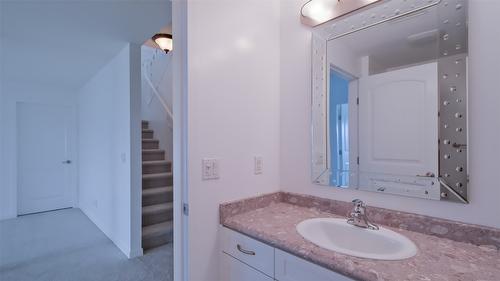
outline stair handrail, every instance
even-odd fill
[[[170,117],[170,120],[173,121],[173,115],[171,110],[168,106],[164,99],[163,99],[158,91],[149,78],[146,74],[147,73],[143,73],[143,76],[148,84],[152,90],[155,96],[159,101],[169,117]]]

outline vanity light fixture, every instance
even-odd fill
[[[158,33],[153,36],[152,39],[161,49],[167,53],[172,50],[173,46],[173,42],[172,35],[170,34],[162,33]]]
[[[349,13],[362,8],[369,5],[382,0],[310,0],[303,5],[301,9],[301,21],[305,24],[311,26],[316,26]]]

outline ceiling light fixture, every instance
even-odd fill
[[[172,50],[173,46],[173,42],[172,35],[170,34],[162,33],[158,33],[153,36],[152,39],[161,49],[167,53]]]
[[[301,11],[301,19],[304,24],[311,26],[316,26],[349,13],[364,7],[370,4],[380,1],[381,0],[310,0],[302,6]]]

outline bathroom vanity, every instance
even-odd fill
[[[311,280],[320,281],[324,280],[335,281],[347,281],[354,280],[335,272],[324,268],[257,240],[225,227],[222,227],[220,231],[221,245],[221,281],[260,281],[275,280],[290,281]]]
[[[468,92],[468,0],[457,0],[317,1],[311,0],[304,5],[301,12],[303,22],[311,27],[311,174],[313,183],[343,190],[347,189],[466,204],[470,202],[467,106]],[[500,229],[491,228],[369,206],[367,213],[361,201],[346,202],[282,192],[220,205],[220,239],[221,275],[223,281],[260,280],[298,281],[347,280],[385,281],[420,280],[445,281],[500,281]]]
[[[398,233],[412,241],[417,246],[417,254],[411,257],[399,260],[379,260],[367,258],[361,258],[326,249],[304,239],[297,230],[297,225],[306,220],[316,218],[344,218],[352,210],[352,203],[295,194],[280,192],[220,205],[220,279],[225,281],[256,280],[292,280],[296,281],[309,280],[319,281],[324,280],[390,280],[394,281],[409,280],[482,280],[497,281],[500,277],[500,231],[496,229],[373,207],[369,207],[369,216],[374,223]],[[330,238],[335,241],[335,234]]]

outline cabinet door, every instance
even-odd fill
[[[279,281],[306,281],[304,280],[313,281],[354,281],[354,280],[337,273],[314,264],[282,251],[275,248],[275,278]]]
[[[274,279],[258,271],[244,263],[225,253],[221,253],[220,270],[220,281],[272,281]]]

